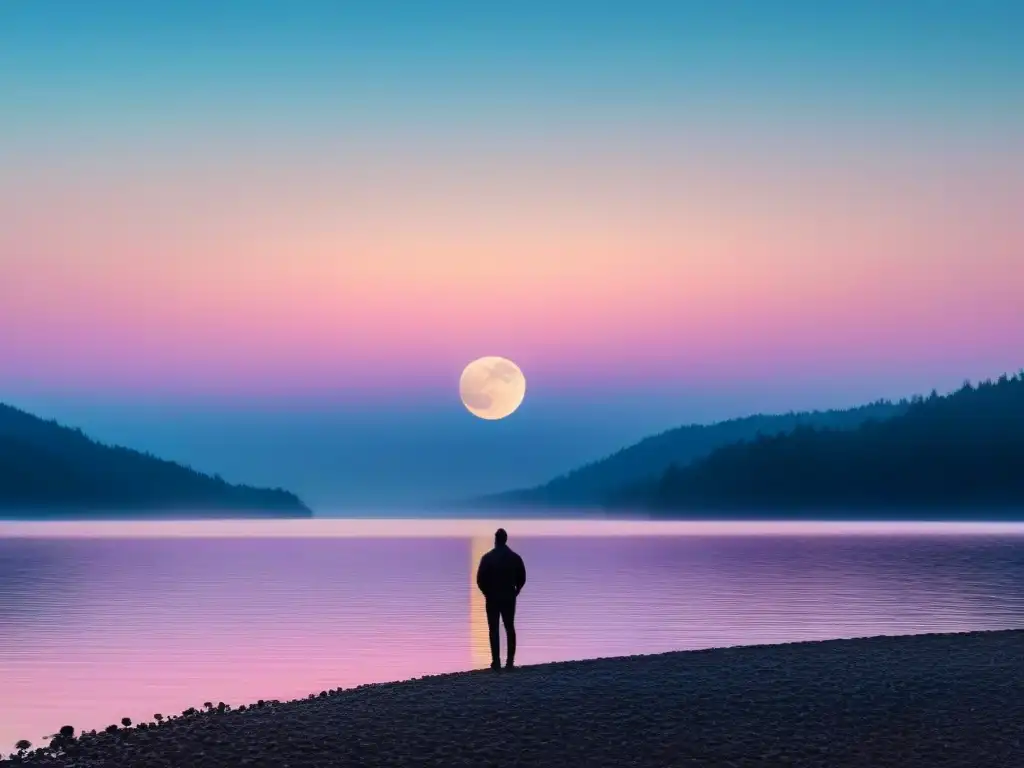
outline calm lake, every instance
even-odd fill
[[[0,751],[7,753],[21,737],[38,743],[65,723],[84,729],[104,727],[126,715],[137,721],[220,700],[235,706],[261,698],[288,699],[329,688],[482,667],[489,663],[483,604],[473,585],[476,561],[490,546],[495,523],[484,521],[375,521],[314,520],[174,523],[0,523]],[[510,544],[525,558],[529,576],[517,612],[521,663],[747,644],[888,634],[1024,627],[1024,526],[685,523],[509,521]]]

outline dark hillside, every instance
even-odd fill
[[[731,443],[753,439],[760,433],[765,435],[784,433],[804,425],[845,429],[852,429],[871,419],[883,420],[905,412],[908,402],[894,403],[880,401],[871,404],[844,410],[815,411],[774,415],[757,415],[734,419],[709,425],[690,425],[678,427],[644,439],[605,458],[583,466],[540,486],[496,494],[483,499],[485,503],[497,505],[584,506],[600,504],[612,493],[628,486],[656,480],[672,463],[681,466],[708,455],[716,449]]]
[[[29,517],[58,514],[134,514],[163,511],[222,516],[226,511],[235,516],[259,515],[310,516],[312,512],[293,494],[280,489],[263,489],[227,483],[218,476],[211,477],[184,466],[127,448],[104,445],[89,438],[79,430],[41,419],[9,406],[0,404],[0,513]]]
[[[911,509],[1024,509],[1024,373],[964,387],[947,396],[914,397],[905,413],[884,421],[870,421],[851,431],[805,425],[788,434],[763,435],[751,441],[729,445],[690,465],[669,467],[657,480],[626,491],[617,498],[617,503],[650,507],[665,512],[722,509],[740,510]]]

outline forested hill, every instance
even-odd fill
[[[610,493],[629,485],[654,480],[672,464],[682,466],[707,455],[719,447],[740,441],[753,439],[759,434],[774,434],[788,432],[802,425],[810,425],[852,430],[869,419],[882,420],[903,413],[909,404],[905,401],[898,403],[879,401],[874,403],[844,410],[813,411],[772,415],[755,415],[707,425],[690,425],[678,427],[644,439],[607,457],[576,469],[541,486],[495,494],[482,500],[484,504],[505,505],[567,506],[587,506],[602,503]]]
[[[224,517],[268,516],[307,517],[312,514],[299,498],[288,491],[229,484],[217,476],[209,476],[175,463],[133,450],[101,444],[84,435],[81,430],[64,427],[53,421],[46,421],[15,408],[0,403],[0,514],[24,517],[63,515],[129,515],[161,513]]]
[[[658,481],[620,495],[618,503],[647,506],[670,514],[688,510],[727,510],[762,513],[834,510],[869,511],[873,509],[903,511],[975,510],[979,515],[995,509],[1010,517],[1024,509],[1024,374],[968,385],[953,394],[912,399],[906,413],[885,421],[865,423],[856,430],[844,431],[803,426],[788,434],[767,436],[721,448],[698,462],[669,468]]]

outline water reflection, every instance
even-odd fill
[[[0,751],[21,737],[34,740],[68,722],[79,728],[101,727],[127,716],[137,720],[214,700],[237,704],[260,698],[290,698],[326,688],[488,666],[489,652],[483,600],[475,585],[475,565],[492,544],[492,530],[469,526],[464,535],[439,538],[0,538]],[[736,644],[908,632],[1006,628],[1024,625],[1024,591],[1017,576],[1024,570],[1024,539],[1012,536],[930,537],[896,536],[522,536],[513,530],[514,546],[525,558],[531,579],[516,611],[521,663]]]
[[[61,541],[27,540],[15,547],[5,547],[0,538],[0,626],[3,637],[28,630],[34,623],[50,624],[53,620],[62,621],[68,618],[50,614],[50,600],[40,596],[59,595],[59,602],[73,612],[76,606],[76,586],[82,582],[85,564],[77,558],[74,547],[68,547]],[[26,639],[30,641],[36,633],[32,631]]]
[[[473,536],[470,540],[470,566],[469,570],[470,592],[470,615],[469,626],[470,632],[469,641],[471,665],[475,669],[481,669],[490,666],[490,657],[489,636],[483,595],[476,586],[476,570],[481,557],[492,548],[492,539],[484,536]]]

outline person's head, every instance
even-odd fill
[[[502,546],[506,544],[508,537],[507,532],[503,528],[499,528],[496,532],[494,538],[496,546]]]

